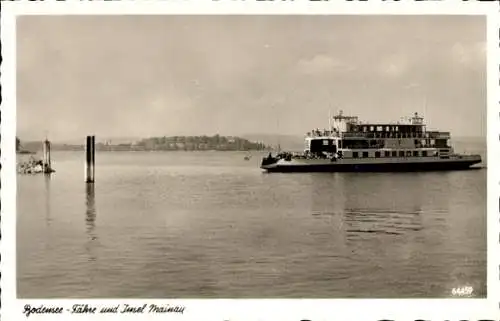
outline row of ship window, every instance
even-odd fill
[[[362,131],[365,132],[370,131],[372,132],[376,130],[377,132],[384,131],[384,130],[387,132],[391,131],[395,131],[398,132],[399,130],[399,126],[382,126],[378,125],[380,126],[362,126]]]
[[[375,154],[375,158],[386,157],[419,157],[436,156],[438,152],[418,151],[386,151],[380,152],[382,151],[377,151],[373,154]],[[368,152],[352,152],[352,158],[366,158],[370,157]]]
[[[431,138],[431,133],[416,132],[347,132],[343,133],[343,137],[365,137],[386,138]],[[440,134],[432,133],[433,137]]]

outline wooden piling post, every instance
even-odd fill
[[[89,183],[94,183],[95,179],[95,136],[87,136],[86,139],[86,182]]]
[[[47,174],[51,173],[52,172],[51,161],[51,149],[50,142],[46,139],[43,143],[43,172]]]
[[[92,182],[94,182],[95,178],[95,136],[92,136],[92,156],[91,160],[92,164]]]

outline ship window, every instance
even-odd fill
[[[386,126],[386,131],[389,132],[390,131],[390,127],[388,126]]]
[[[414,157],[418,157],[418,151],[413,151],[413,155]]]
[[[406,154],[408,157],[412,155],[412,152],[411,151],[407,151]]]
[[[377,131],[383,131],[383,126],[377,126]]]
[[[422,155],[423,157],[427,157],[427,151],[422,151]]]
[[[381,156],[381,153],[378,151],[375,152],[375,157],[378,158]]]
[[[358,158],[358,152],[353,152],[352,155],[353,158]]]
[[[328,146],[329,145],[329,141],[327,140],[323,140],[323,144],[324,146]]]
[[[392,151],[392,157],[397,157],[397,151]]]
[[[385,151],[384,154],[385,157],[390,157],[390,152],[389,151]]]
[[[363,157],[364,158],[368,158],[369,156],[368,152],[364,152],[362,153]]]
[[[367,127],[365,126],[363,126],[363,132],[366,132],[367,131]]]
[[[399,127],[397,125],[395,128],[395,131],[399,131]]]
[[[400,157],[404,157],[405,156],[405,152],[403,151],[399,151],[399,155]]]
[[[370,131],[374,131],[374,126],[370,126]]]

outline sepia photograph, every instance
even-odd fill
[[[17,177],[16,280],[18,299],[82,298],[487,298],[487,239],[486,206],[487,159],[486,136],[486,17],[477,15],[334,15],[312,16],[290,15],[70,15],[22,16],[17,19],[16,58],[17,113],[16,148]]]
[[[17,296],[21,298],[437,298],[487,297],[486,194],[486,20],[485,16],[441,15],[210,16],[206,15],[54,16],[20,16],[17,21],[17,128],[16,132],[17,174]]]

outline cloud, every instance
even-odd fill
[[[309,75],[315,75],[327,73],[334,71],[351,71],[355,69],[355,67],[334,57],[322,54],[320,54],[308,59],[303,59],[298,62],[297,66],[298,72]]]
[[[417,88],[417,89],[422,87],[422,85],[420,83],[412,82],[408,84],[403,86],[404,89],[412,89]]]
[[[378,71],[383,75],[395,78],[402,76],[403,74],[407,72],[410,66],[407,55],[399,54],[393,54],[388,58],[382,61],[378,67]]]
[[[465,65],[473,64],[481,60],[485,59],[486,55],[486,42],[479,42],[467,44],[467,43],[456,42],[451,48],[451,56],[453,59],[455,61]]]

